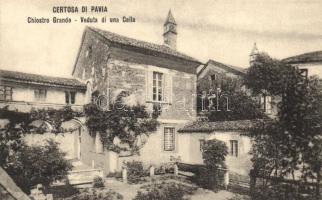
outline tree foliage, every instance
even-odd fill
[[[92,103],[85,106],[85,114],[87,118],[86,124],[90,131],[93,137],[98,133],[100,134],[101,140],[105,148],[111,150],[118,151],[122,150],[114,145],[113,141],[115,137],[118,137],[121,141],[123,143],[129,144],[130,148],[134,149],[136,148],[135,143],[137,136],[143,135],[147,135],[152,132],[157,130],[156,129],[159,124],[157,120],[160,110],[155,108],[151,114],[147,111],[145,106],[141,105],[129,106],[124,103],[124,98],[130,94],[123,92],[119,94],[114,104],[110,103],[110,110],[102,110]]]
[[[37,133],[44,133],[46,130],[41,127],[35,127],[30,124],[36,120],[41,120],[49,122],[55,128],[51,131],[56,134],[64,132],[61,126],[62,122],[71,120],[75,117],[81,116],[81,113],[73,111],[69,105],[61,109],[33,109],[29,112],[22,112],[14,110],[9,110],[8,107],[0,108],[0,119],[4,120],[8,120],[8,122],[3,129],[0,130],[0,166],[3,166],[7,161],[9,155],[20,150],[24,145],[23,137],[24,135],[32,132]]]
[[[267,176],[290,177],[296,178],[294,172],[301,172],[301,178],[306,181],[310,177],[320,182],[322,162],[321,156],[322,154],[321,142],[322,132],[322,86],[321,81],[315,77],[305,77],[298,68],[271,58],[267,54],[262,54],[257,57],[255,64],[249,69],[245,83],[255,94],[265,93],[269,95],[281,96],[281,100],[278,104],[278,113],[276,119],[272,120],[266,124],[255,128],[251,133],[256,143],[252,149],[254,168],[257,173]]]
[[[62,180],[66,177],[69,170],[71,170],[72,166],[65,158],[65,153],[60,150],[58,144],[52,140],[47,140],[47,143],[43,146],[29,146],[23,145],[19,151],[12,156],[10,156],[4,167],[8,174],[14,179],[16,184],[22,189],[26,192],[29,193],[31,187],[35,185],[40,183],[46,186],[53,182],[58,180]]]
[[[199,84],[202,84],[198,86],[198,91],[204,90],[204,94],[199,94],[197,101],[199,111],[206,115],[209,121],[229,121],[238,120],[261,119],[266,117],[262,110],[261,110],[258,102],[248,94],[246,90],[243,90],[243,77],[229,77],[226,75],[221,75],[221,79],[216,80],[214,83],[210,84],[206,80],[206,84],[204,81]],[[211,100],[211,96],[214,97]],[[216,90],[219,89],[219,91]]]
[[[228,153],[227,147],[225,143],[219,140],[214,139],[212,140],[206,140],[202,149],[202,155],[204,162],[205,166],[203,167],[198,167],[197,171],[192,179],[193,182],[202,187],[208,189],[219,189],[223,182],[224,176],[224,171],[226,168],[225,159]]]
[[[53,141],[47,141],[46,145],[42,146],[27,146],[23,139],[24,135],[33,132],[42,134],[46,130],[41,127],[35,127],[31,125],[31,122],[38,120],[46,121],[52,124],[54,128],[52,132],[56,134],[64,132],[61,126],[62,122],[67,121],[82,114],[72,111],[70,107],[66,107],[58,110],[50,109],[34,109],[27,113],[21,112],[14,110],[9,110],[8,107],[0,108],[0,115],[2,120],[8,120],[8,122],[3,129],[0,130],[0,165],[14,180],[25,192],[29,192],[31,186],[40,183],[47,185],[57,180],[62,180],[67,175],[67,171],[71,169],[71,165],[64,159],[65,153],[60,151],[57,143]]]

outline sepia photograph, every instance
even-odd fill
[[[94,0],[0,0],[0,200],[322,200],[322,0],[312,0]]]

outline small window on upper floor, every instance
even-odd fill
[[[164,89],[163,82],[163,74],[158,72],[153,72],[153,101],[156,101],[160,102],[164,100],[163,95],[164,94],[163,89]]]
[[[300,69],[301,74],[304,78],[308,78],[308,69],[304,68],[302,69]]]
[[[216,84],[217,78],[217,74],[213,74],[209,76],[209,82],[211,86],[214,86]]]
[[[272,100],[271,96],[269,96],[264,94],[261,96],[260,105],[261,103],[261,108],[265,113],[270,114],[271,114],[272,110]]]
[[[34,92],[34,96],[36,101],[46,101],[47,92],[46,89],[35,89]]]
[[[12,87],[6,86],[1,85],[0,88],[0,100],[2,100],[11,101],[12,99]]]
[[[75,104],[75,100],[76,92],[72,91],[65,91],[65,100],[66,104]]]

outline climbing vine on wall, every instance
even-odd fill
[[[161,110],[159,106],[155,105],[152,113],[147,111],[146,107],[142,105],[129,106],[124,103],[124,99],[130,94],[127,92],[121,92],[117,97],[114,103],[110,103],[109,110],[104,110],[100,109],[97,105],[93,103],[86,105],[84,109],[87,120],[85,121],[90,133],[94,138],[98,132],[99,133],[103,146],[107,149],[119,152],[122,150],[127,150],[136,151],[139,147],[136,142],[138,137],[143,136],[148,136],[151,132],[156,131],[157,127],[159,124],[157,119],[160,114]],[[120,142],[124,144],[128,144],[129,149],[118,146],[114,142],[115,137],[119,138]]]
[[[3,123],[2,126],[5,126],[0,129],[0,166],[7,162],[8,156],[13,152],[17,152],[25,146],[23,139],[24,134],[33,133],[43,133],[47,131],[43,126],[36,127],[32,125],[32,122],[38,120],[42,120],[47,122],[51,124],[53,128],[52,132],[56,134],[65,132],[61,126],[64,121],[68,121],[75,117],[81,116],[82,114],[74,111],[68,106],[61,109],[40,109],[38,110],[34,109],[29,112],[22,112],[8,109],[8,105],[7,107],[0,108],[0,119],[3,121],[7,120],[7,123]]]

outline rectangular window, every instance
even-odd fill
[[[230,152],[229,152],[231,156],[238,157],[238,141],[236,140],[230,140]]]
[[[164,150],[167,151],[174,151],[175,149],[175,128],[173,128],[165,127],[164,130]]]
[[[199,141],[200,147],[200,152],[203,152],[204,144],[205,144],[205,140],[204,139],[200,139]]]
[[[271,114],[272,108],[272,102],[271,98],[272,100],[271,96],[268,96],[264,94],[261,98],[261,108],[265,113],[270,114]]]
[[[66,104],[75,104],[75,100],[76,92],[66,91],[65,92],[65,100]]]
[[[45,101],[46,99],[46,93],[47,95],[46,90],[47,89],[36,89],[34,90],[35,100],[38,101]]]
[[[4,86],[0,86],[0,100],[4,100],[11,101],[12,99],[12,87]]]
[[[163,101],[163,74],[158,72],[153,72],[153,86],[152,84],[153,90],[153,101]]]
[[[301,74],[304,78],[308,78],[308,69],[303,68],[305,69],[300,69]]]

